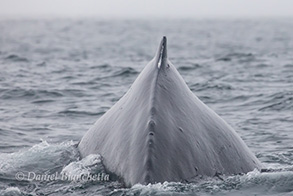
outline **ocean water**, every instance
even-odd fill
[[[293,195],[293,83],[293,19],[213,20],[112,20],[86,19],[46,19],[40,20],[0,19],[0,195],[160,195]],[[149,185],[136,185],[128,189],[111,173],[109,179],[89,180],[62,179],[61,176],[81,176],[106,174],[100,155],[94,155],[81,159],[75,146],[91,125],[117,101],[128,89],[147,62],[151,60],[163,35],[168,37],[168,55],[192,91],[205,103],[214,110],[231,125],[269,171],[267,172],[253,171],[244,175],[224,176],[195,179],[193,183],[168,182]]]

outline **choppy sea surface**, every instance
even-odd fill
[[[118,20],[78,19],[18,20],[0,19],[0,195],[160,195],[293,195],[293,53],[293,19],[222,20]],[[212,178],[201,178],[192,183],[167,182],[150,185],[137,185],[126,189],[121,182],[111,175],[109,180],[72,180],[56,179],[53,175],[83,176],[100,174],[105,172],[100,155],[94,155],[81,159],[75,146],[91,125],[117,101],[128,89],[147,62],[151,60],[163,35],[168,36],[168,55],[192,91],[205,103],[214,110],[231,125],[270,172],[253,171],[245,175],[223,176]]]

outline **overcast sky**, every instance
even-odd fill
[[[223,17],[293,17],[293,0],[0,0],[0,17],[91,17],[114,18],[120,17],[125,18],[154,18],[158,17],[169,18],[182,18]]]

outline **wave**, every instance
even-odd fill
[[[104,78],[113,77],[128,77],[133,75],[137,75],[139,72],[134,69],[135,68],[129,67],[122,67],[124,68],[120,68],[120,70],[116,71],[112,74],[110,76],[102,77],[104,80]]]
[[[37,144],[28,149],[13,153],[0,153],[0,187],[5,183],[9,182],[12,186],[3,188],[0,195],[11,194],[11,195],[42,194],[48,193],[56,195],[70,194],[73,190],[77,194],[82,192],[83,194],[98,193],[105,195],[201,195],[230,195],[273,194],[278,195],[287,194],[289,195],[293,193],[293,167],[278,167],[267,164],[268,169],[261,171],[255,170],[243,175],[234,175],[230,176],[220,175],[216,177],[207,177],[199,176],[192,179],[186,183],[178,182],[168,182],[144,185],[137,184],[130,188],[123,188],[123,184],[119,182],[119,177],[107,171],[103,164],[103,158],[98,154],[93,154],[81,159],[73,141],[57,144],[50,144],[46,141],[43,141],[39,144]],[[16,181],[15,176],[18,171],[41,173],[48,175],[58,172],[62,176],[64,175],[66,178],[53,181],[37,182],[39,181]],[[105,181],[92,182],[87,178],[83,181],[81,176],[93,176],[99,174],[109,175]]]
[[[74,117],[79,116],[100,116],[104,114],[105,112],[106,111],[100,112],[92,112],[86,111],[70,110],[63,110],[65,111],[61,111],[57,113],[63,115],[67,116],[71,117],[70,116]]]
[[[238,59],[238,60],[242,60],[244,62],[249,62],[255,59],[255,56],[251,53],[231,53],[224,55],[224,56],[217,59],[215,60],[218,61],[230,61]]]
[[[202,66],[199,66],[201,65],[194,63],[196,64],[192,64],[188,66],[179,66],[178,69],[180,71],[189,71],[197,69]]]
[[[207,82],[203,83],[197,83],[190,86],[190,89],[193,91],[197,91],[212,90],[212,89],[217,90],[233,90],[234,88],[233,86],[227,83],[214,83]]]
[[[89,68],[91,69],[110,69],[111,67],[111,65],[107,64],[102,64],[98,65],[94,65]]]
[[[11,54],[7,56],[3,59],[13,62],[29,62],[29,60],[27,58],[19,56],[20,55],[13,54]]]
[[[87,178],[80,178],[83,176],[94,176],[100,173],[104,175],[104,179],[100,179],[100,181],[110,180],[110,173],[108,178],[107,173],[102,163],[102,158],[99,154],[94,155],[90,155],[80,160],[79,153],[74,142],[70,141],[57,144],[51,144],[44,140],[42,142],[27,149],[12,153],[0,153],[0,195],[42,195],[55,194],[62,195],[66,192],[70,193],[74,189],[78,189],[85,185],[87,186],[94,183],[95,187],[99,181],[92,182]],[[113,179],[117,179],[114,176]]]
[[[282,195],[287,193],[289,195],[293,193],[293,171],[286,171],[270,173],[262,173],[256,170],[244,175],[227,176],[223,176],[219,178],[210,178],[198,180],[196,183],[191,183],[167,182],[154,184],[144,185],[139,184],[135,185],[129,189],[119,189],[112,191],[111,195],[257,195],[267,195],[268,193],[276,195],[279,193]]]
[[[50,144],[44,140],[40,143],[35,145],[28,149],[24,149],[20,151],[12,153],[0,153],[0,172],[2,175],[7,173],[8,177],[11,173],[14,179],[15,172],[22,171],[44,171],[55,170],[58,168],[62,168],[64,164],[67,164],[74,160],[78,158],[79,154],[74,146],[74,142],[71,141],[67,142],[63,142],[59,144]]]
[[[62,97],[63,95],[60,91],[50,90],[32,89],[16,88],[14,89],[0,89],[0,99],[34,99],[42,99],[47,98],[45,99],[51,98]]]
[[[265,106],[262,107],[258,110],[261,111],[283,111],[287,110],[292,111],[293,109],[293,96],[292,98],[293,92],[287,91],[289,92],[282,92],[276,93],[267,97],[267,98],[264,102]]]
[[[8,99],[12,100],[27,99],[33,102],[34,103],[43,103],[54,102],[57,98],[66,97],[81,97],[88,96],[86,93],[85,89],[68,89],[70,88],[64,89],[40,89],[42,88],[36,89],[29,89],[21,88],[17,87],[19,88],[10,89],[4,88],[0,89],[0,99]]]
[[[0,191],[0,195],[3,196],[21,196],[26,194],[22,192],[21,192],[19,188],[17,187],[9,187],[5,188],[6,189]]]

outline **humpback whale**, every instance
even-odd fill
[[[77,147],[82,157],[98,153],[103,157],[103,163],[108,171],[114,173],[122,178],[126,186],[131,186],[137,183],[144,184],[171,181],[184,181],[197,176],[214,176],[218,174],[233,174],[246,173],[255,169],[261,169],[261,164],[237,133],[219,116],[193,94],[175,67],[169,60],[167,56],[167,38],[163,37],[155,57],[147,64],[125,95],[102,116],[96,122],[83,137]]]

